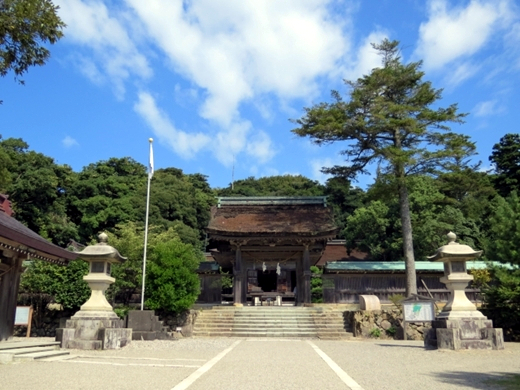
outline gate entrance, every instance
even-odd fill
[[[264,271],[258,270],[257,273],[258,287],[260,287],[262,291],[267,292],[277,292],[277,279],[278,275],[276,274],[275,270],[268,270]]]

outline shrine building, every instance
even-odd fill
[[[296,306],[311,303],[311,272],[310,267],[317,264],[321,257],[328,241],[336,237],[338,229],[334,222],[332,209],[326,205],[326,197],[221,197],[211,211],[211,219],[206,230],[208,234],[210,253],[221,268],[231,270],[234,277],[233,290],[233,301],[235,305],[245,305],[249,299],[270,297],[283,300],[294,299]]]

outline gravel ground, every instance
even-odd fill
[[[238,345],[189,386],[190,390],[219,389],[284,389],[349,389],[316,352],[309,341],[320,349],[365,390],[412,390],[499,389],[488,381],[506,374],[520,374],[520,344],[506,343],[505,351],[449,351],[425,350],[419,341],[341,341],[213,338],[188,338],[177,340],[135,341],[123,349],[107,351],[93,351],[69,350],[77,357],[68,361],[20,363],[0,366],[0,387],[12,390],[39,389],[71,390],[76,389],[172,389],[202,366],[238,341]]]

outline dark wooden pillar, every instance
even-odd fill
[[[245,303],[246,297],[244,293],[245,289],[244,270],[245,268],[243,264],[241,249],[240,244],[236,244],[236,252],[234,268],[234,280],[233,284],[234,300],[234,305],[241,305]]]
[[[304,304],[311,303],[311,285],[310,278],[311,280],[310,261],[309,244],[304,244],[304,248],[302,261],[303,277],[303,286],[302,290],[303,295],[302,298]]]
[[[296,261],[296,285],[295,304],[298,306],[302,304],[303,300],[302,298],[303,294],[303,271],[302,262],[303,261],[300,260]]]
[[[1,276],[0,277],[0,341],[4,341],[12,337],[14,330],[14,325],[17,302],[17,298],[21,272],[22,257],[17,257],[17,253],[5,250],[3,250],[4,256],[2,256],[2,269],[7,266],[7,270],[0,271]]]

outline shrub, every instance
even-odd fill
[[[370,332],[371,337],[378,338],[381,336],[381,329],[377,328],[373,328]]]
[[[163,310],[178,313],[188,309],[195,303],[200,291],[200,282],[196,271],[202,258],[202,253],[196,250],[189,244],[182,243],[179,239],[169,241],[159,244],[155,247],[150,257],[151,261],[147,273],[145,292],[146,301],[145,303],[148,308],[155,310]]]

